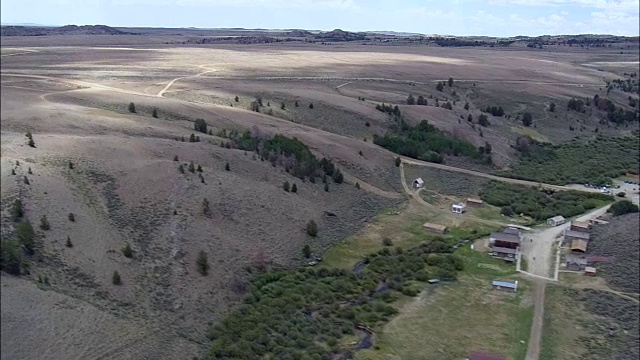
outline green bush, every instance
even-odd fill
[[[22,257],[18,242],[14,240],[10,239],[3,239],[1,243],[0,254],[0,269],[10,274],[15,275],[20,275],[22,266]]]
[[[512,216],[516,214],[523,214],[531,217],[539,221],[545,220],[556,215],[560,215],[567,218],[584,213],[586,211],[613,201],[612,197],[604,194],[573,191],[560,191],[556,192],[549,190],[543,190],[521,185],[509,184],[495,181],[491,181],[485,185],[480,194],[481,198],[487,203],[495,206],[502,207],[501,214],[508,216]]]
[[[623,200],[616,202],[610,206],[611,207],[606,211],[612,213],[616,216],[625,214],[630,213],[635,213],[639,211],[639,210],[638,206],[632,203],[631,201],[627,200]]]
[[[387,134],[383,136],[375,135],[373,139],[374,144],[381,146],[389,150],[401,155],[425,161],[439,163],[443,163],[443,155],[465,156],[474,159],[483,159],[483,156],[474,145],[465,141],[454,138],[442,132],[425,120],[413,128],[407,125],[398,132],[394,134]],[[395,163],[399,166],[397,159]]]
[[[542,144],[529,139],[530,144],[516,147],[520,154],[520,161],[510,170],[497,173],[497,175],[520,179],[559,185],[564,185],[573,183],[582,184],[588,183],[598,185],[607,185],[611,179],[630,173],[637,173],[640,160],[640,150],[638,146],[639,139],[637,135],[623,138],[612,138],[599,136],[594,140],[586,142],[577,141],[556,145]]]
[[[318,232],[318,227],[315,221],[314,220],[310,220],[307,224],[306,229],[307,234],[312,237],[316,237]]]
[[[122,252],[124,256],[128,258],[132,258],[133,256],[133,251],[130,245],[130,244],[127,243],[125,247],[123,247]]]

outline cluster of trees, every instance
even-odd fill
[[[486,107],[485,112],[492,114],[494,116],[502,117],[504,115],[504,111],[502,107],[501,106],[495,107],[497,106],[487,106],[487,109]]]
[[[531,114],[532,113],[525,112],[527,113],[523,113],[521,119],[522,122],[525,127],[529,127],[531,126],[533,122],[533,118]]]
[[[405,124],[402,131],[396,134],[387,134],[383,136],[374,135],[373,139],[374,143],[401,155],[421,160],[438,163],[443,163],[443,155],[465,156],[474,159],[482,159],[483,156],[475,146],[465,141],[457,139],[447,135],[439,130],[434,126],[423,120],[417,126],[412,127]]]
[[[194,128],[195,130],[205,134],[207,134],[207,125],[204,119],[199,118],[194,121]]]
[[[630,78],[628,79],[616,79],[612,81],[612,85],[617,88],[625,92],[631,93],[640,94],[640,82],[636,80]]]
[[[340,170],[335,166],[331,160],[324,158],[318,160],[306,145],[296,138],[289,138],[283,135],[277,134],[273,138],[263,137],[258,134],[254,137],[250,130],[240,133],[234,130],[230,131],[223,130],[218,133],[219,136],[227,137],[231,140],[227,144],[231,147],[247,151],[254,151],[260,156],[263,161],[265,159],[271,162],[273,166],[279,165],[283,166],[288,173],[303,180],[308,179],[314,184],[317,177],[322,177],[327,176],[332,178],[335,183],[343,183],[344,177]]]
[[[344,355],[344,346],[340,343],[344,337],[355,334],[356,326],[361,324],[371,328],[384,324],[398,311],[388,303],[395,301],[400,293],[415,296],[418,291],[414,284],[415,280],[424,282],[432,278],[456,280],[456,272],[463,269],[463,260],[452,253],[453,249],[444,239],[438,238],[409,250],[385,248],[365,260],[366,267],[357,273],[340,269],[312,268],[267,272],[254,279],[243,304],[227,317],[209,330],[208,335],[212,341],[211,358],[255,359],[264,358],[291,359],[328,359]],[[305,256],[311,253],[303,251]]]
[[[632,203],[631,201],[627,200],[623,200],[616,202],[610,206],[611,207],[606,211],[612,213],[616,216],[625,214],[630,213],[635,213],[639,212],[639,210],[638,206]]]
[[[508,171],[500,172],[500,175],[515,178],[560,185],[575,183],[582,184],[587,183],[601,185],[610,184],[610,179],[618,177],[627,173],[637,173],[640,160],[640,150],[638,146],[638,135],[621,138],[612,138],[599,135],[593,140],[585,142],[576,141],[555,145],[539,143],[527,136],[520,136],[516,142],[516,148],[519,152],[520,157],[519,162]]]
[[[486,114],[481,114],[479,115],[478,116],[478,124],[479,124],[484,127],[486,127],[490,125],[490,123]],[[471,117],[471,115],[468,116]]]
[[[580,99],[571,98],[568,102],[567,107],[568,110],[571,110],[579,112],[585,112],[585,102]]]
[[[502,213],[506,215],[515,214],[522,214],[529,216],[538,221],[543,221],[553,216],[560,215],[568,218],[613,201],[612,197],[608,195],[597,193],[589,193],[574,191],[563,191],[553,192],[553,191],[537,189],[521,185],[509,184],[501,182],[491,181],[484,188],[480,193],[481,199],[494,206],[502,207]]]
[[[5,271],[10,274],[16,275],[20,275],[27,266],[25,255],[29,256],[35,254],[36,238],[35,230],[29,220],[24,218],[25,215],[22,201],[17,199],[11,205],[9,212],[12,221],[16,223],[14,227],[14,232],[12,237],[3,236],[0,246],[0,269]]]
[[[427,106],[428,104],[428,102],[426,98],[421,95],[416,99],[417,98],[414,98],[412,94],[410,94],[407,99],[407,104],[410,105],[420,105]]]
[[[375,108],[379,111],[392,115],[399,117],[402,116],[401,112],[398,106],[387,105],[383,103],[381,104],[377,104]]]

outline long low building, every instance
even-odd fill
[[[569,242],[575,240],[580,240],[589,241],[590,237],[590,234],[588,233],[571,230],[565,230],[564,235],[564,240],[565,242]]]

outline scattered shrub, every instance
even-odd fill
[[[175,155],[173,159],[173,161],[177,161],[175,162],[179,161],[179,159],[178,155]]]
[[[29,185],[30,185],[30,182],[27,176],[25,176],[27,175],[23,176],[23,180],[24,184]]]
[[[355,186],[357,190],[358,189],[361,189],[361,187],[359,183],[360,182],[356,182]]]
[[[202,208],[203,214],[208,215],[210,214],[210,206],[209,202],[207,198],[204,198],[202,204]]]
[[[225,169],[226,171],[230,171],[230,167],[229,163],[226,163],[225,165]]]
[[[129,112],[134,113],[136,113],[136,108],[134,103],[132,102],[130,102],[128,106],[128,108]]]
[[[67,239],[65,245],[70,248],[74,246],[73,245],[71,241],[70,236],[67,236]]]
[[[310,103],[309,105],[309,109],[313,109],[314,107],[313,103]]]
[[[75,222],[75,215],[73,213],[69,213],[68,216],[69,221],[74,222]]]

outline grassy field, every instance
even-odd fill
[[[437,285],[435,289],[426,289],[419,297],[404,305],[397,316],[385,326],[377,341],[377,348],[362,351],[356,354],[357,359],[373,360],[382,359],[461,359],[467,356],[473,351],[485,351],[505,354],[508,359],[524,359],[533,315],[533,308],[529,284],[519,279],[521,286],[518,293],[497,292],[492,289],[490,281],[497,278],[505,279],[516,277],[514,268],[487,256],[464,247],[457,252],[465,260],[465,270],[460,273],[458,282],[447,284]],[[465,327],[465,331],[460,331],[461,327]]]
[[[533,139],[540,142],[550,142],[550,140],[545,136],[541,134],[535,130],[531,128],[521,127],[511,127],[512,131],[522,135],[527,135],[529,136]]]

